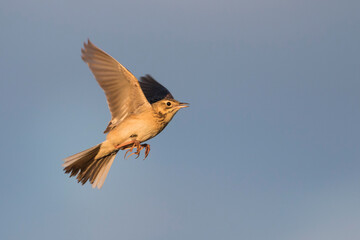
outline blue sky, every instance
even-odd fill
[[[0,2],[0,92],[1,156],[0,179],[2,183],[0,209],[1,239],[187,239],[296,239],[360,239],[360,147],[360,66],[359,1],[291,1],[272,0],[240,1],[90,1],[4,1]],[[123,160],[124,151],[119,153],[101,190],[92,189],[89,183],[83,186],[63,173],[61,165],[63,158],[99,143],[105,139],[103,132],[110,118],[104,94],[79,56],[82,44],[87,38],[117,59],[137,77],[150,74],[169,89],[177,100],[192,103],[190,108],[180,111],[160,135],[149,141],[152,150],[146,160],[135,159]]]

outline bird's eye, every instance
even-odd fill
[[[171,102],[167,102],[167,104],[166,102],[167,106],[171,106]]]

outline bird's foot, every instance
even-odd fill
[[[124,156],[124,160],[125,158],[128,159],[131,155],[135,154],[139,155],[135,158],[138,158],[141,150],[142,148],[140,144],[140,142],[135,140],[134,142],[133,140],[133,144],[129,150],[128,149]],[[136,146],[137,151],[132,153],[127,157],[126,156],[128,153],[133,151]]]
[[[140,141],[134,140],[136,141],[127,142],[116,146],[115,148],[121,150],[129,149],[125,152],[124,159],[126,158],[127,159],[131,156],[135,154],[137,155],[136,158],[136,159],[139,157],[141,150],[145,148],[145,156],[143,160],[145,160],[147,157],[150,151],[150,145],[148,144],[140,144]],[[132,152],[134,149],[135,148],[137,149],[136,152]],[[130,151],[131,153],[128,157],[127,155]]]
[[[126,152],[124,158],[128,159],[131,156],[135,154],[137,155],[135,159],[136,159],[140,156],[141,150],[145,148],[145,156],[143,160],[145,160],[147,157],[150,151],[150,145],[148,144],[141,144],[141,146],[139,141],[134,141],[134,143],[130,149]],[[132,151],[136,146],[136,152],[133,152]],[[126,156],[129,152],[132,152],[130,155],[126,157]]]

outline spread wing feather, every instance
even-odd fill
[[[151,106],[144,94],[136,77],[111,56],[95,46],[89,39],[88,42],[84,43],[84,47],[82,50],[82,58],[88,65],[95,77],[97,81],[105,93],[112,118],[108,126],[104,133],[108,132],[119,123],[125,119],[128,115],[141,112],[151,108]]]

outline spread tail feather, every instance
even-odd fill
[[[100,189],[104,183],[111,166],[116,155],[117,151],[115,151],[107,155],[100,158],[94,159],[100,150],[101,144],[98,145],[71,156],[65,159],[63,165],[65,173],[69,173],[71,177],[77,175],[77,180],[83,184],[84,184],[88,181],[91,183],[93,188],[97,187]]]

